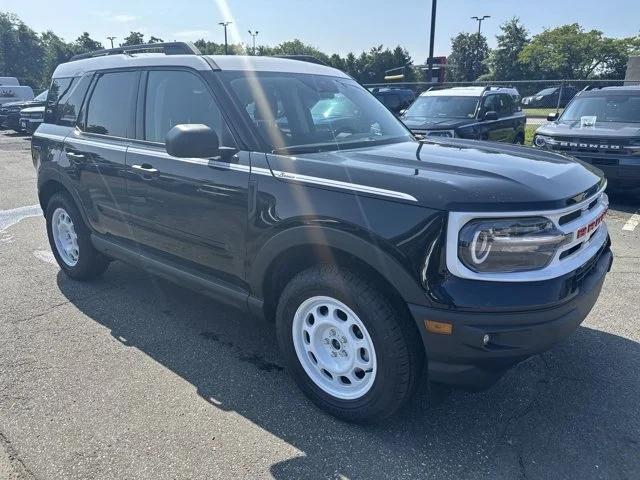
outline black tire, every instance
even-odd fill
[[[520,145],[524,145],[525,141],[525,136],[522,132],[515,136],[514,143]]]
[[[393,415],[411,398],[421,377],[425,361],[424,348],[412,320],[401,315],[376,285],[354,271],[331,266],[314,266],[300,273],[289,282],[281,295],[276,314],[276,325],[278,342],[286,366],[303,393],[322,409],[343,420],[358,423],[373,423]],[[316,296],[326,296],[334,298],[348,306],[359,318],[366,328],[373,343],[377,360],[377,373],[370,390],[359,398],[346,400],[330,395],[318,386],[308,375],[299,360],[294,347],[292,329],[294,316],[299,306],[306,300]]]
[[[105,256],[96,250],[91,242],[89,230],[85,224],[80,213],[73,200],[66,193],[57,193],[51,197],[47,205],[45,216],[48,236],[50,246],[56,260],[61,269],[70,277],[77,280],[91,280],[103,274],[109,266],[109,259]],[[73,223],[74,229],[77,235],[78,253],[77,263],[73,266],[64,261],[56,245],[53,234],[52,221],[53,214],[58,208],[62,208],[68,215]]]

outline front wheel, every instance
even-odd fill
[[[279,302],[276,319],[278,342],[288,368],[299,387],[314,403],[335,416],[348,421],[366,423],[380,420],[394,414],[413,394],[424,363],[424,351],[414,326],[394,308],[391,303],[375,285],[353,271],[318,265],[300,273],[286,287]]]

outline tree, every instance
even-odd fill
[[[603,32],[596,30],[585,31],[579,24],[575,23],[551,29],[547,29],[533,37],[532,41],[524,47],[519,56],[520,62],[531,71],[535,71],[539,78],[548,79],[554,78],[565,79],[583,79],[595,77],[611,78],[624,76],[621,72],[621,65],[626,63],[631,47],[629,39],[619,40],[604,37]]]
[[[120,46],[124,46],[137,45],[144,44],[144,36],[142,33],[138,32],[130,32],[130,34],[126,37],[125,37],[123,42]]]
[[[447,62],[450,67],[448,74],[448,80],[455,81],[474,81],[488,71],[485,62],[489,54],[489,49],[486,38],[482,35],[467,33],[462,32],[452,39],[451,53]]]
[[[88,32],[84,32],[81,36],[77,38],[75,42],[73,47],[76,54],[80,54],[102,49],[104,48],[101,43],[91,38]]]
[[[202,53],[206,55],[225,55],[225,49],[224,44],[220,44],[200,39],[193,43],[200,51]],[[246,53],[244,45],[240,44],[228,44],[229,55],[241,55]],[[263,47],[259,47],[256,49],[260,52]],[[260,55],[268,55],[268,53],[260,53]]]
[[[44,55],[44,50],[41,44],[39,36],[30,28],[14,15],[0,12],[0,70],[6,76],[16,76],[21,83],[38,88],[42,86],[42,59]]]
[[[529,34],[528,30],[522,25],[517,17],[514,17],[500,26],[502,33],[496,36],[497,40],[497,48],[491,52],[488,63],[491,73],[491,78],[495,80],[519,80],[530,77],[525,65],[519,61],[519,56],[525,46],[530,43]]]
[[[55,69],[59,64],[66,62],[74,55],[74,46],[65,42],[65,41],[50,31],[47,31],[40,36],[44,51],[42,75],[42,85],[48,84]]]
[[[163,43],[164,41],[163,39],[153,36],[151,36],[148,42],[150,44],[159,43]]]

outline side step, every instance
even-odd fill
[[[94,246],[97,250],[111,257],[141,268],[148,272],[208,296],[222,303],[244,310],[249,309],[249,298],[251,298],[252,312],[256,311],[255,302],[262,303],[259,299],[250,296],[249,292],[233,285],[202,273],[186,269],[170,264],[151,255],[134,250],[117,242],[92,233],[91,239]]]

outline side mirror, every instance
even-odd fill
[[[180,158],[208,158],[218,156],[220,151],[219,140],[216,132],[206,125],[200,124],[181,124],[174,127],[169,131],[166,137],[166,151],[171,155]]]
[[[484,116],[484,120],[490,121],[497,120],[498,120],[498,115],[496,111],[487,111]]]
[[[547,116],[547,121],[552,122],[557,120],[558,118],[558,113],[556,112],[550,112]]]

